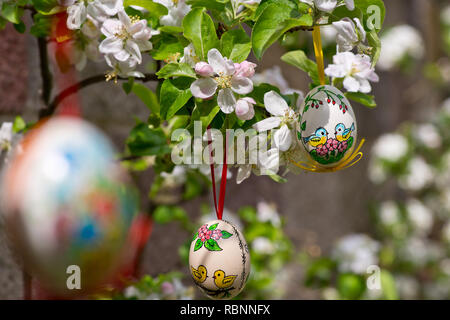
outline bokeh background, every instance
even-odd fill
[[[252,251],[253,271],[250,281],[240,298],[311,299],[446,299],[450,298],[450,152],[450,100],[450,68],[450,1],[436,0],[385,0],[387,14],[382,37],[384,47],[378,70],[380,82],[373,85],[378,106],[375,110],[353,104],[358,122],[359,135],[366,138],[364,157],[355,167],[341,172],[325,174],[303,173],[298,175],[287,174],[288,182],[279,184],[266,177],[252,177],[240,185],[235,184],[235,170],[227,185],[226,210],[224,216],[242,226]],[[193,288],[185,258],[186,241],[190,241],[193,228],[206,215],[211,214],[212,197],[209,189],[196,188],[200,181],[195,173],[178,168],[174,173],[166,175],[163,187],[150,199],[149,194],[154,182],[154,173],[150,169],[131,172],[140,192],[143,209],[161,205],[154,214],[153,231],[142,256],[138,273],[145,278],[114,297],[125,298],[201,298]],[[0,32],[0,122],[13,120],[19,114],[28,122],[36,122],[38,112],[43,106],[40,98],[41,80],[37,43],[35,37],[17,33],[10,25]],[[80,92],[82,103],[82,116],[106,132],[120,151],[124,149],[126,139],[137,118],[146,119],[149,111],[136,96],[126,94],[114,84],[103,82],[84,89]],[[300,32],[291,34],[282,42],[270,48],[258,65],[259,79],[307,92],[309,85],[305,74],[278,59],[287,50],[301,48],[312,54],[310,33]],[[0,225],[0,299],[20,299],[23,295],[22,271],[14,260]],[[366,285],[368,265],[380,266],[382,290],[369,290]],[[92,63],[79,74],[80,79],[105,72],[104,63]],[[329,28],[322,31],[325,45],[334,41],[333,30]],[[186,194],[187,185],[198,196],[192,198]]]

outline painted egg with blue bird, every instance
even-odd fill
[[[297,130],[298,141],[315,165],[326,167],[334,167],[338,165],[347,158],[354,148],[357,140],[357,124],[354,112],[350,103],[343,93],[335,87],[327,85],[323,85],[315,88],[307,94],[300,109],[301,117],[300,115]]]
[[[47,121],[27,133],[15,153],[4,173],[2,181],[1,196],[2,211],[5,219],[5,229],[11,240],[12,248],[23,264],[27,272],[31,274],[45,291],[57,296],[67,296],[78,295],[90,292],[109,281],[132,257],[133,248],[130,244],[130,228],[138,212],[138,198],[128,176],[115,159],[114,148],[105,135],[85,121],[71,117],[58,117]],[[80,268],[80,290],[70,290],[67,285],[68,267],[74,265]]]

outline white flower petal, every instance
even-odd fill
[[[229,114],[233,112],[235,108],[236,104],[236,99],[231,89],[227,88],[223,89],[221,89],[218,94],[217,101],[220,108],[225,114]]]
[[[234,64],[226,60],[216,48],[212,49],[208,52],[208,62],[212,67],[215,73],[222,75],[230,75],[234,74],[235,71]]]
[[[355,7],[354,0],[345,0],[346,6],[348,10],[353,11]]]
[[[274,141],[276,146],[280,151],[284,152],[290,149],[292,142],[292,136],[290,131],[287,125],[283,125],[280,129],[275,132],[274,137]]]
[[[360,83],[353,77],[347,76],[349,77],[345,77],[343,84],[346,90],[350,92],[358,92],[360,88]]]
[[[334,10],[337,4],[337,0],[315,0],[315,4],[318,9],[322,11],[324,11],[330,13]]]
[[[281,119],[278,117],[269,117],[253,125],[253,127],[256,131],[261,132],[267,131],[278,127],[281,123]]]
[[[239,94],[246,94],[250,93],[253,89],[253,83],[249,78],[245,77],[233,76],[231,82],[231,87],[233,91]]]
[[[245,180],[250,177],[251,173],[252,166],[249,164],[245,165],[241,165],[238,169],[236,180],[236,183],[239,184],[243,182]]]
[[[271,91],[264,94],[264,102],[266,110],[271,114],[275,116],[284,116],[289,109],[289,107],[286,102],[279,94],[274,91]]]
[[[123,50],[123,44],[122,40],[115,38],[106,38],[100,43],[99,48],[100,52],[104,54],[114,54],[119,52]]]
[[[212,97],[215,93],[217,89],[217,84],[213,79],[209,78],[202,78],[195,81],[191,84],[190,89],[194,97],[205,99]]]

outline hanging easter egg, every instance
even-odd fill
[[[190,272],[195,283],[210,299],[230,299],[240,293],[244,287],[248,278],[250,270],[250,257],[247,244],[241,232],[235,226],[228,222],[223,220],[213,220],[201,226],[196,233],[190,247],[189,256]]]
[[[328,167],[333,167],[337,165],[351,153],[356,143],[357,135],[357,125],[355,115],[351,106],[348,100],[342,92],[333,86],[323,85],[315,88],[308,93],[300,109],[302,115],[298,123],[298,140],[313,161],[321,166]]]
[[[46,122],[26,135],[5,172],[2,181],[1,199],[5,221],[5,228],[10,238],[12,248],[28,272],[37,279],[42,287],[53,294],[62,296],[85,293],[110,280],[130,257],[129,229],[138,209],[137,197],[129,182],[129,178],[114,159],[114,151],[112,145],[102,133],[84,121],[75,118],[61,117]],[[69,276],[79,272],[79,280],[70,280]]]

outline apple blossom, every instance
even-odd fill
[[[353,21],[349,18],[345,18],[341,20],[333,23],[333,25],[337,31],[336,39],[338,46],[338,51],[341,52],[350,51],[356,46],[360,43],[366,41],[366,33],[359,19],[354,17]]]
[[[333,78],[344,79],[343,84],[345,89],[350,92],[356,92],[369,93],[372,89],[369,81],[378,82],[379,78],[371,66],[370,56],[364,55],[356,55],[351,52],[343,52],[341,53],[337,53],[333,58],[333,64],[329,65],[325,70],[325,73]]]
[[[274,141],[275,145],[280,151],[284,152],[290,149],[293,140],[291,131],[288,125],[292,125],[295,120],[295,112],[291,109],[283,98],[274,91],[269,91],[264,96],[264,102],[266,110],[274,116],[265,119],[253,125],[253,128],[259,132],[267,131],[273,129],[280,127],[274,134]]]
[[[145,19],[139,20],[136,17],[131,19],[123,10],[118,13],[119,20],[115,18],[106,20],[103,24],[101,31],[107,37],[100,44],[99,48],[101,53],[111,55],[118,61],[124,62],[130,59],[136,60],[139,65],[142,61],[141,51],[148,51],[152,49],[152,44],[149,40],[152,35],[151,29],[147,26],[147,22]]]
[[[9,122],[4,122],[1,127],[0,130],[0,152],[3,150],[9,150],[9,149],[11,145],[13,134],[13,123]]]
[[[200,62],[200,60],[196,54],[195,49],[192,43],[189,44],[189,45],[184,48],[184,52],[183,56],[180,60],[180,63],[185,63],[189,65],[194,68],[196,64],[196,63]]]
[[[71,29],[72,30],[79,29],[86,19],[87,15],[87,9],[85,5],[84,1],[80,1],[71,5],[67,8],[67,15],[68,13],[67,21],[67,28]]]
[[[192,83],[190,88],[194,97],[205,99],[211,98],[216,92],[219,89],[217,100],[219,106],[222,111],[227,114],[232,113],[235,109],[237,100],[234,93],[241,94],[249,94],[253,89],[253,83],[248,77],[237,75],[235,66],[232,61],[223,57],[217,49],[211,49],[208,53],[208,63],[214,72],[204,77],[198,79]],[[207,68],[205,62],[201,62],[196,64],[196,70],[206,70]]]
[[[186,0],[155,0],[154,2],[160,3],[165,6],[168,10],[168,14],[160,18],[160,24],[167,26],[181,26],[182,20],[191,9],[191,6],[186,4]]]
[[[105,59],[107,63],[113,70],[106,74],[106,80],[108,81],[113,79],[116,83],[118,76],[123,77],[134,77],[139,78],[145,76],[140,72],[135,70],[135,68],[138,63],[136,57],[131,57],[126,61],[121,61],[115,58],[114,55],[105,55]]]
[[[253,99],[248,97],[244,97],[246,98],[239,99],[236,104],[235,112],[237,117],[241,120],[250,120],[254,117],[255,113],[253,105],[257,102]]]
[[[338,4],[338,0],[301,0],[299,1],[315,7],[321,11],[325,12],[330,13],[336,8]],[[354,0],[346,0],[342,1],[339,1],[340,3],[345,2],[346,7],[350,10],[354,10],[355,6],[354,4]]]

